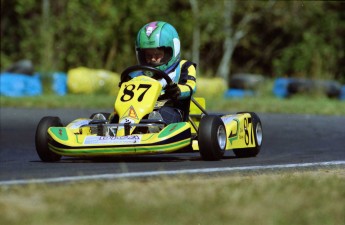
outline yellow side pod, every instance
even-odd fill
[[[70,156],[100,156],[111,155],[134,154],[148,154],[167,153],[189,146],[191,141],[190,125],[186,122],[181,123],[176,123],[170,124],[159,133],[141,134],[137,134],[125,136],[101,136],[76,134],[67,128],[63,127],[49,127],[48,132],[53,141],[49,143],[49,148],[53,151],[61,155]]]

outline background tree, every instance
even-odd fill
[[[38,72],[66,71],[71,68],[82,66],[105,69],[120,72],[126,67],[137,63],[134,48],[135,34],[145,23],[155,20],[167,21],[174,25],[180,34],[183,58],[199,61],[198,67],[200,76],[220,76],[227,80],[231,74],[239,72],[260,73],[267,77],[290,76],[329,79],[335,79],[345,82],[344,52],[345,20],[345,2],[323,1],[276,1],[184,0],[161,1],[157,0],[133,0],[129,1],[97,0],[92,1],[84,0],[77,1],[61,0],[57,1],[47,0],[1,0],[1,57],[0,66],[2,71],[14,62],[21,59],[28,59],[32,60]]]
[[[193,20],[193,25],[194,23],[193,29],[193,33],[192,52],[192,61],[199,65],[200,59],[200,50],[199,52],[200,44],[200,33],[199,14],[199,7],[198,0],[190,0],[191,8],[192,8]]]

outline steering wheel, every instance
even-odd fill
[[[172,79],[163,71],[160,70],[153,67],[142,65],[133,65],[135,66],[131,66],[124,70],[121,74],[121,79],[119,85],[120,87],[123,82],[126,82],[132,79],[133,78],[128,75],[131,73],[137,71],[147,71],[151,72],[155,75],[155,79],[164,79],[167,83],[168,86],[172,85],[173,83]]]

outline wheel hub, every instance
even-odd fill
[[[225,126],[220,126],[217,131],[217,135],[218,143],[221,149],[225,149],[226,145],[226,131],[224,127]]]
[[[256,127],[256,136],[258,145],[261,146],[263,137],[262,128],[261,124],[259,122]]]

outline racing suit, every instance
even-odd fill
[[[190,103],[192,95],[196,92],[196,64],[190,61],[186,60],[181,60],[178,64],[174,69],[174,70],[168,73],[169,77],[173,80],[173,82],[178,84],[178,86],[180,93],[176,100],[172,100],[172,101],[161,108],[158,111],[161,115],[163,119],[167,124],[179,122],[188,120],[189,108]]]

